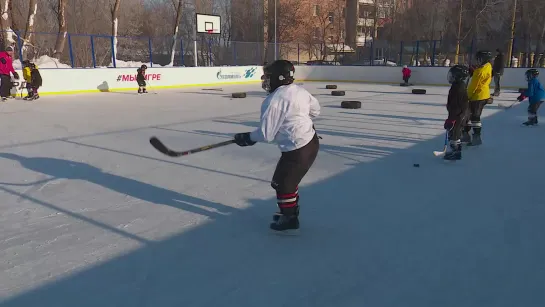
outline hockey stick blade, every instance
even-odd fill
[[[445,132],[444,147],[443,151],[434,151],[433,154],[438,157],[438,156],[442,156],[446,154],[448,141],[448,136],[449,132],[448,130]]]
[[[446,148],[442,151],[434,151],[433,153],[436,157],[443,156],[447,153],[446,152],[447,148],[445,147]]]
[[[231,140],[222,142],[201,147],[193,149],[186,151],[175,151],[170,149],[166,146],[156,137],[152,137],[150,140],[150,144],[156,149],[160,152],[171,157],[178,157],[187,155],[204,151],[219,147],[226,146],[234,143],[234,140]]]

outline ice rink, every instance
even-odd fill
[[[0,105],[0,307],[281,307],[545,307],[545,131],[543,126],[530,128],[519,125],[526,120],[527,101],[506,111],[493,104],[484,109],[482,147],[464,149],[462,161],[445,162],[431,153],[443,148],[447,87],[428,87],[427,95],[412,95],[409,87],[339,83],[339,90],[346,90],[346,97],[332,97],[323,83],[303,83],[321,102],[322,114],[314,125],[323,139],[317,161],[301,185],[301,234],[289,237],[272,234],[267,227],[276,208],[275,195],[269,184],[280,152],[274,143],[243,148],[232,145],[180,158],[165,157],[149,145],[149,137],[156,136],[173,149],[185,150],[227,140],[235,133],[253,130],[258,125],[260,105],[266,93],[257,85],[162,90],[142,96],[132,93],[104,93],[40,98],[37,102],[10,101]],[[342,99],[361,99],[363,108],[355,110],[339,108]],[[512,103],[518,94],[506,90],[496,102]],[[248,91],[247,99],[230,99],[231,92]]]

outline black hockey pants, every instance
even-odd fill
[[[5,98],[9,97],[11,94],[12,83],[11,82],[11,77],[8,75],[1,74],[0,77],[0,97]]]
[[[467,123],[469,116],[466,112],[465,114],[463,114],[458,118],[456,120],[454,127],[449,132],[449,140],[452,141],[456,141],[461,139],[462,133],[463,130]]]
[[[528,116],[529,118],[533,117],[537,117],[537,112],[539,108],[543,102],[544,101],[539,101],[541,102],[533,103],[529,104],[528,111]]]
[[[277,203],[281,213],[288,216],[297,215],[299,211],[298,202],[299,198],[298,189],[299,184],[314,162],[317,156],[319,149],[319,141],[316,133],[312,140],[306,145],[296,150],[284,152],[279,160],[272,180],[271,185],[276,191],[277,197]]]

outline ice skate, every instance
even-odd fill
[[[444,160],[450,160],[448,161],[457,160],[461,160],[462,157],[461,152],[461,143],[455,143],[457,144],[452,144],[450,145],[451,151],[447,152],[444,157]]]
[[[281,215],[276,215],[272,218],[276,221],[270,224],[270,229],[274,231],[279,233],[290,234],[297,234],[297,233],[299,229],[299,222],[298,217],[294,215],[290,216],[279,214]]]
[[[37,100],[41,97],[40,96],[36,94],[37,95],[35,95],[30,99],[28,100]]]
[[[141,91],[144,93],[148,93],[147,89],[145,88]]]
[[[477,146],[482,144],[481,135],[479,134],[473,134],[472,138],[470,143],[468,143],[468,146]]]
[[[521,125],[528,126],[534,126],[538,125],[538,122],[537,117],[530,117],[529,116],[528,121],[525,122]]]

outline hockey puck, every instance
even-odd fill
[[[415,164],[412,165],[415,167],[420,167],[420,165],[415,163]]]
[[[413,89],[412,92],[412,94],[426,94],[427,91],[424,89]]]

